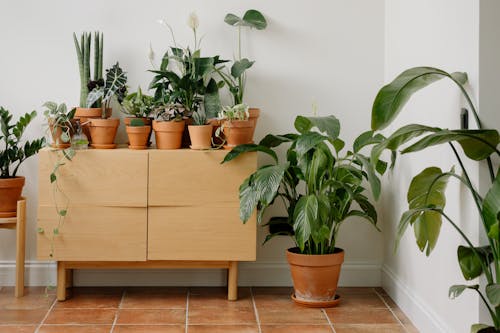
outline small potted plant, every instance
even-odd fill
[[[76,111],[76,107],[68,111],[65,103],[58,104],[54,102],[49,101],[43,104],[46,109],[44,111],[44,115],[47,121],[49,131],[52,138],[52,142],[51,147],[63,149],[70,147],[71,143],[71,138],[74,133],[75,123],[74,116]]]
[[[238,145],[252,143],[252,131],[253,125],[249,118],[248,106],[244,104],[238,104],[231,107],[225,106],[219,114],[219,118],[222,122],[220,127],[216,130],[216,136],[220,137],[221,132],[223,132],[226,143],[224,147],[227,149],[231,149]]]
[[[150,115],[154,108],[153,101],[153,97],[150,96],[143,93],[140,87],[138,87],[137,91],[129,94],[125,97],[122,103],[122,112],[128,115],[124,120],[125,126],[130,126],[132,120],[137,119],[141,119],[144,125],[149,126],[150,130],[152,121]],[[148,135],[148,145],[150,144],[151,130]]]
[[[41,138],[26,142],[22,144],[21,140],[25,129],[36,115],[36,110],[21,117],[15,124],[11,124],[12,114],[6,109],[0,106],[0,141],[4,141],[0,146],[4,150],[0,150],[0,218],[12,217],[16,216],[17,202],[20,198],[25,181],[25,177],[16,175],[21,164],[28,158],[36,154],[45,145],[45,138]]]
[[[211,147],[212,125],[207,123],[207,118],[204,110],[200,109],[192,115],[193,120],[192,125],[189,125],[188,128],[189,133],[191,142],[191,149],[199,150],[210,149]]]
[[[153,129],[155,133],[156,145],[158,149],[179,149],[182,145],[182,137],[185,126],[184,114],[186,110],[182,104],[175,103],[159,107],[155,111],[155,120],[153,120]]]
[[[151,130],[151,126],[145,124],[144,120],[140,118],[132,118],[129,123],[126,127],[126,131],[129,139],[129,149],[147,149],[149,141]]]
[[[341,155],[344,143],[339,137],[340,123],[334,116],[320,117],[308,117],[298,116],[295,120],[295,127],[298,132],[282,135],[269,134],[258,144],[248,144],[237,146],[227,154],[223,162],[227,162],[248,151],[260,151],[269,155],[273,162],[262,166],[242,183],[239,190],[240,202],[240,218],[245,223],[252,215],[254,210],[258,207],[257,222],[261,223],[264,213],[279,198],[285,204],[286,216],[272,217],[268,223],[270,232],[265,242],[278,235],[289,235],[297,246],[287,250],[286,255],[290,266],[294,288],[293,300],[299,304],[314,307],[322,307],[335,306],[339,301],[336,291],[341,267],[344,257],[344,250],[337,247],[337,242],[341,225],[347,223],[350,217],[362,218],[376,226],[377,220],[376,210],[367,197],[365,179],[376,199],[380,192],[380,180],[375,172],[384,173],[386,165],[380,161],[377,169],[370,161],[368,157],[359,152],[363,147],[380,141],[383,137],[379,135],[374,137],[372,132],[363,133],[354,143],[353,150]],[[284,143],[290,144],[285,161],[280,163],[275,148]]]
[[[106,70],[106,80],[102,86],[97,85],[88,95],[87,100],[87,106],[93,105],[96,101],[101,100],[101,119],[96,118],[90,119],[90,134],[92,142],[91,146],[95,148],[106,149],[111,149],[116,148],[114,141],[121,120],[117,118],[108,118],[108,114],[107,109],[111,110],[110,104],[113,98],[116,98],[119,103],[122,103],[127,91],[126,83],[127,79],[126,73],[121,69],[118,62],[110,68]]]

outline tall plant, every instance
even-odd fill
[[[106,118],[107,114],[106,109],[109,108],[113,97],[115,97],[119,103],[122,103],[127,93],[127,85],[126,87],[127,77],[126,72],[124,72],[118,62],[110,68],[106,70],[106,80],[102,85],[98,85],[88,94],[86,103],[87,107],[91,107],[97,101],[101,100],[102,102],[101,109],[102,107],[102,118]]]
[[[372,151],[372,158],[375,162],[386,148],[394,153],[400,149],[403,154],[420,151],[432,146],[448,144],[460,167],[462,173],[457,173],[452,167],[450,171],[444,171],[437,167],[429,167],[414,177],[408,190],[408,198],[409,209],[401,216],[397,233],[398,242],[409,226],[413,226],[418,247],[429,256],[435,247],[443,221],[450,224],[463,239],[466,245],[460,245],[457,250],[458,262],[464,278],[469,281],[481,276],[485,276],[486,286],[461,284],[450,287],[449,296],[454,299],[468,289],[476,291],[489,311],[493,325],[478,324],[472,325],[471,332],[500,332],[500,172],[494,170],[491,160],[492,155],[500,156],[498,131],[494,129],[484,129],[475,106],[465,88],[467,77],[466,73],[456,72],[451,74],[437,68],[425,67],[416,67],[405,71],[380,90],[374,102],[372,113],[372,130],[382,130],[394,120],[414,93],[443,78],[447,78],[454,82],[463,94],[474,117],[478,129],[460,129],[452,130],[415,124],[406,125],[397,130],[385,140],[375,146]],[[445,211],[445,189],[450,178],[457,180],[469,190],[488,244],[484,246],[475,245],[461,228]],[[475,161],[483,161],[487,163],[491,180],[491,184],[486,194],[482,195],[473,183],[464,163],[464,158],[456,148],[458,143],[466,157]]]
[[[94,52],[93,58],[94,62],[93,67],[93,79],[91,79],[91,71],[90,62],[91,54],[92,34],[89,32],[83,32],[78,40],[76,33],[73,33],[73,37],[79,66],[80,80],[81,85],[80,92],[80,107],[87,107],[87,99],[88,93],[92,90],[94,86],[103,81],[103,34],[97,31],[93,34],[94,48],[93,46]],[[96,101],[95,107],[100,107],[99,101]]]

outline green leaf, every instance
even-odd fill
[[[50,182],[53,183],[57,180],[57,177],[55,173],[51,173],[50,176]]]
[[[235,61],[231,67],[231,74],[234,78],[238,78],[249,68],[254,64],[254,61],[249,61],[248,59],[244,58],[243,59]]]
[[[295,120],[294,125],[298,132],[303,134],[309,132],[312,128],[316,127],[319,131],[327,134],[332,141],[336,139],[340,133],[340,122],[335,116],[331,115],[324,117],[313,117],[297,116]]]
[[[233,26],[235,26],[241,23],[242,21],[242,19],[237,16],[233,14],[230,13],[226,15],[224,21],[225,22],[230,25]]]
[[[37,233],[42,234],[45,232],[43,228],[39,227],[37,229]]]
[[[479,289],[479,285],[475,284],[477,285],[454,285],[449,288],[449,290],[448,295],[450,299],[454,299],[458,297],[467,289],[472,289],[477,290]]]
[[[214,58],[212,57],[201,57],[197,58],[194,58],[195,70],[195,72],[197,76],[202,78],[211,73],[214,69]]]
[[[144,120],[139,118],[135,119],[135,118],[130,120],[130,126],[133,127],[140,127],[145,126]]]
[[[311,235],[311,230],[316,229],[317,220],[318,214],[318,203],[317,199],[315,195],[308,195],[300,198],[295,207],[294,214],[294,225],[295,237],[298,245],[301,251],[304,251],[305,243]]]
[[[59,215],[63,217],[67,215],[67,210],[60,210],[58,213]]]
[[[58,228],[54,228],[53,231],[53,235],[59,235],[59,229]]]
[[[256,207],[258,202],[257,192],[253,190],[252,186],[252,182],[253,174],[251,176],[244,180],[244,182],[240,185],[239,189],[240,209],[240,218],[245,224],[252,214]]]
[[[374,165],[372,164],[368,158],[360,154],[355,154],[356,159],[362,164],[364,170],[366,171],[367,175],[367,179],[370,185],[374,198],[377,199],[379,198],[381,190],[381,185],[380,180],[377,176],[376,174]]]
[[[483,202],[482,211],[482,215],[484,219],[487,229],[488,236],[493,239],[499,240],[499,222],[498,218],[500,211],[500,169],[491,187],[485,197]]]
[[[246,11],[242,19],[242,20],[245,24],[247,26],[261,30],[265,29],[267,26],[267,22],[265,18],[262,14],[262,13],[256,10],[252,9],[247,11]]]
[[[337,154],[344,148],[345,144],[346,143],[342,140],[338,138],[337,137],[334,141],[333,139],[332,145],[333,145],[335,150],[337,153]]]
[[[360,135],[356,138],[353,144],[353,152],[356,153],[360,151],[363,147],[374,144],[378,144],[382,142],[385,139],[383,135],[379,134],[374,135],[374,131],[366,131]]]
[[[295,150],[296,150],[297,154],[302,155],[306,154],[308,151],[317,146],[321,143],[328,139],[329,138],[316,132],[308,132],[304,134],[303,134],[297,138]]]
[[[488,333],[489,331],[489,329],[494,329],[494,327],[483,324],[473,324],[471,327],[471,333]]]
[[[275,152],[269,148],[268,148],[264,146],[253,144],[243,144],[235,147],[225,156],[223,161],[220,163],[222,164],[230,161],[234,159],[240,155],[247,152],[253,152],[258,151],[263,152],[271,156],[275,161],[276,162],[278,162],[278,158]]]
[[[475,247],[474,250],[472,248],[464,246],[459,246],[457,250],[457,254],[460,267],[463,275],[466,280],[470,280],[475,278],[481,275],[483,271],[482,265],[488,265],[492,260],[491,249],[489,246],[481,247]],[[475,252],[478,254],[476,256]]]
[[[299,136],[296,134],[291,134],[279,135],[267,134],[259,143],[259,145],[264,146],[269,148],[273,148],[278,146],[286,142],[290,142],[296,139]]]
[[[486,292],[487,297],[489,301],[493,307],[498,307],[500,304],[500,284],[499,284],[493,283],[495,284],[491,284],[487,285],[485,290]]]
[[[388,126],[396,117],[413,94],[423,88],[445,77],[452,78],[458,81],[458,83],[463,85],[467,80],[466,74],[458,72],[451,74],[439,69],[430,67],[415,67],[405,71],[398,76],[390,83],[383,87],[378,93],[375,99],[372,110],[372,119],[371,126],[373,130],[380,130]]]

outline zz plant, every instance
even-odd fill
[[[467,75],[461,72],[449,73],[436,68],[426,67],[416,67],[405,71],[380,90],[374,102],[372,113],[372,130],[381,130],[390,124],[397,116],[414,93],[445,77],[455,83],[464,96],[474,116],[478,129],[460,129],[452,130],[415,124],[403,126],[373,148],[371,156],[375,162],[386,148],[394,153],[399,150],[404,154],[423,150],[436,145],[447,144],[456,157],[461,173],[457,173],[452,167],[450,171],[444,171],[437,167],[429,167],[414,177],[409,187],[407,196],[409,209],[402,214],[397,231],[398,242],[409,226],[413,227],[419,249],[428,256],[432,253],[439,237],[442,222],[449,223],[463,239],[465,243],[457,248],[457,259],[464,278],[468,281],[481,277],[485,277],[486,285],[474,284],[461,284],[450,287],[449,296],[454,299],[468,289],[477,292],[489,311],[493,325],[479,324],[472,325],[471,332],[500,332],[500,173],[494,169],[491,160],[492,155],[500,156],[499,144],[500,138],[496,129],[484,129],[474,105],[464,86],[467,81]],[[446,196],[445,191],[447,183],[451,178],[459,182],[467,188],[477,210],[481,226],[488,243],[483,246],[475,245],[460,227],[445,211]],[[491,180],[491,184],[485,195],[481,194],[472,182],[464,163],[465,156],[474,161],[487,163]],[[464,157],[458,152],[457,145],[463,150]]]
[[[286,215],[271,218],[267,224],[270,232],[265,242],[277,235],[288,235],[293,239],[302,254],[327,254],[334,253],[340,227],[351,216],[361,217],[376,226],[377,220],[377,212],[367,196],[367,187],[371,187],[374,197],[378,197],[380,193],[380,181],[377,174],[385,171],[387,163],[379,160],[377,165],[372,164],[369,158],[361,153],[362,148],[383,141],[383,136],[379,134],[374,136],[372,131],[364,133],[355,140],[353,150],[342,153],[345,143],[339,138],[340,130],[340,122],[333,115],[325,117],[311,117],[297,116],[294,125],[298,133],[279,135],[269,134],[261,140],[259,144],[245,144],[236,147],[226,155],[223,163],[229,162],[244,152],[259,151],[271,156],[272,163],[263,165],[243,182],[239,189],[240,205],[240,218],[245,223],[257,207],[257,221],[261,224],[265,211],[278,200],[282,201],[286,209]],[[280,161],[275,149],[282,144],[289,144],[285,161]]]

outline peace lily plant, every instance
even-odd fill
[[[477,292],[489,312],[493,326],[485,324],[474,324],[471,329],[472,333],[500,332],[500,173],[494,169],[491,160],[493,156],[500,156],[498,131],[494,129],[484,129],[475,106],[465,88],[467,77],[466,73],[456,72],[451,74],[437,68],[425,67],[416,67],[405,71],[380,90],[374,102],[372,113],[372,130],[380,130],[388,126],[397,116],[414,93],[443,78],[450,79],[463,94],[474,117],[478,129],[457,129],[453,130],[416,124],[412,124],[401,127],[390,136],[375,146],[371,153],[372,161],[376,162],[384,150],[388,149],[394,153],[400,150],[402,154],[420,151],[436,145],[447,144],[455,155],[461,172],[459,173],[452,167],[450,171],[444,171],[437,167],[428,167],[414,177],[409,187],[407,196],[409,209],[401,215],[397,235],[398,242],[409,226],[413,227],[419,249],[429,256],[435,248],[443,221],[450,224],[464,240],[465,245],[460,245],[457,250],[458,262],[464,278],[469,281],[483,276],[486,282],[484,287],[481,283],[453,285],[449,290],[449,297],[454,298],[459,296],[467,289]],[[445,193],[447,183],[450,178],[463,184],[470,193],[470,197],[478,211],[478,217],[487,241],[487,245],[475,245],[462,229],[445,211],[446,198]],[[484,196],[472,182],[464,163],[465,157],[477,162],[485,162],[488,167],[491,184]],[[461,146],[464,156],[457,151],[457,145]],[[412,140],[418,138],[416,142]]]

